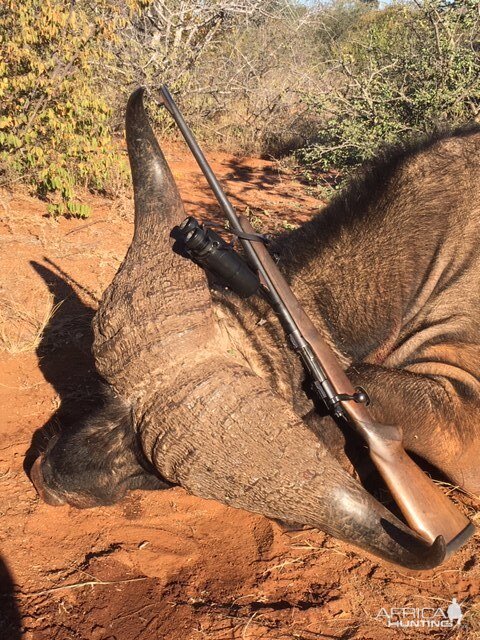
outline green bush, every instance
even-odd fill
[[[96,72],[99,63],[105,64],[111,54],[109,49],[115,39],[121,17],[113,2],[102,0],[78,3],[56,0],[5,0],[0,9],[0,165],[6,176],[18,175],[33,186],[37,194],[50,200],[49,210],[52,215],[88,216],[88,207],[75,199],[75,187],[80,185],[95,191],[107,191],[110,180],[118,171],[117,155],[114,151],[109,125],[111,114],[108,97]]]
[[[320,83],[324,90],[306,97],[310,106],[324,118],[315,142],[298,154],[309,168],[348,170],[372,156],[380,145],[395,142],[419,133],[424,133],[442,125],[454,126],[478,117],[480,106],[480,21],[477,0],[420,0],[414,4],[394,5],[383,10],[371,10],[357,15],[357,20],[346,29],[338,29],[338,22],[334,22],[335,9],[325,13],[323,24],[329,27],[318,30],[320,42],[327,61]],[[328,26],[337,23],[336,31]],[[345,14],[345,3],[340,8]]]

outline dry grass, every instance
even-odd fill
[[[54,297],[50,292],[45,295],[31,307],[15,298],[14,294],[0,289],[0,350],[12,355],[35,351],[38,346],[45,328],[62,303],[54,304]]]

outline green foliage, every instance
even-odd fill
[[[413,134],[423,133],[443,124],[451,126],[467,122],[478,116],[480,108],[480,22],[477,0],[464,0],[457,2],[450,0],[420,0],[414,4],[395,5],[380,11],[372,10],[360,15],[356,23],[346,30],[337,29],[336,35],[324,28],[322,44],[328,48],[328,60],[322,81],[323,91],[308,96],[309,104],[324,118],[315,143],[298,154],[309,167],[348,169],[371,157],[380,145],[395,142]],[[325,16],[331,21],[331,13]]]
[[[105,0],[77,3],[60,0],[4,0],[0,9],[0,164],[5,174],[22,176],[43,197],[52,200],[49,209],[51,215],[88,216],[88,207],[75,201],[75,187],[80,185],[95,191],[106,191],[113,173],[118,172],[109,125],[111,113],[108,97],[103,90],[97,74],[98,64],[107,62],[121,17],[113,2]]]

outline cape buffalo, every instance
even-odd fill
[[[286,522],[312,525],[397,564],[419,569],[435,566],[445,557],[445,544],[429,545],[369,494],[353,476],[346,451],[352,442],[328,416],[324,416],[305,390],[305,372],[289,346],[276,315],[259,296],[241,300],[229,291],[209,286],[204,270],[172,251],[171,229],[186,217],[177,189],[143,108],[143,90],[137,90],[129,100],[126,119],[127,138],[135,198],[135,225],[132,243],[118,272],[105,293],[94,320],[96,368],[108,385],[103,408],[54,440],[32,468],[32,478],[40,496],[50,503],[86,507],[117,502],[129,489],[165,487],[165,482],[178,484],[193,493]],[[479,452],[480,402],[480,127],[433,136],[419,143],[390,150],[368,165],[324,210],[303,226],[278,238],[275,249],[281,256],[281,267],[303,305],[353,381],[369,392],[372,414],[380,423],[403,426],[406,449],[443,473],[453,483],[474,494],[480,493]]]

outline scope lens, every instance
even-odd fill
[[[191,229],[193,230],[188,231],[185,236],[185,241],[188,243],[193,235],[194,235],[196,230],[195,229]]]
[[[194,217],[190,216],[189,215],[179,226],[180,230],[185,233],[189,230],[192,229],[199,227],[199,225],[197,221]]]
[[[197,227],[189,231],[188,231],[185,237],[185,243],[188,249],[199,252],[206,248],[210,241],[209,240],[205,233],[200,227]]]

